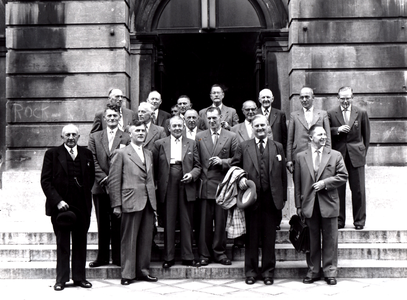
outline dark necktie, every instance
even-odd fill
[[[213,135],[213,149],[215,149],[218,139],[219,134],[217,133],[219,132],[214,132]]]
[[[316,154],[315,158],[314,167],[315,177],[318,173],[320,164],[321,155],[320,154],[320,150],[316,150],[315,152]]]
[[[261,154],[265,153],[264,152],[264,148],[265,150],[264,145],[264,141],[265,140],[261,139],[259,141],[259,149]]]
[[[264,110],[264,114],[267,118],[269,114],[269,110],[267,109]]]
[[[75,160],[75,154],[72,148],[71,148],[69,152],[73,160]]]

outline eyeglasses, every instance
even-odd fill
[[[64,135],[67,139],[68,138],[72,136],[73,138],[77,137],[78,134],[76,133],[67,133]]]
[[[255,111],[258,109],[256,108],[245,108],[245,111]]]

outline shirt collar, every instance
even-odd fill
[[[217,107],[221,110],[222,110],[223,104],[223,103],[218,106],[214,106],[216,105],[212,104],[212,107]]]
[[[147,124],[144,125],[149,129],[152,123],[150,120]]]
[[[349,105],[349,108],[348,106],[347,111],[351,111],[351,105]],[[342,113],[344,110],[345,109],[341,106],[340,105],[341,109]]]
[[[267,137],[263,139],[264,141],[264,147],[266,147],[268,139]],[[258,146],[260,139],[256,137],[255,137],[256,146],[257,144]]]
[[[262,112],[264,115],[265,111],[266,107],[265,109],[262,105],[261,107]],[[271,111],[271,106],[268,108],[267,108],[269,115]]]
[[[318,149],[313,145],[311,144],[312,153],[315,153],[317,149],[318,150],[319,150],[321,154],[322,154],[324,147],[323,145],[322,147]]]
[[[197,125],[195,128],[191,130],[190,128],[186,127],[185,127],[187,132],[191,132],[191,131],[195,133],[197,132]]]
[[[178,137],[180,138],[175,138],[171,133],[170,138],[171,136],[171,142],[176,142],[174,141],[179,140],[181,143],[182,141],[182,136]]]
[[[220,135],[222,128],[220,127],[217,131],[218,135]],[[210,131],[212,136],[214,133],[214,132],[211,128]]]
[[[304,113],[308,111],[312,113],[313,113],[313,105],[312,107],[307,110],[308,109],[303,108]]]
[[[132,146],[136,151],[141,150],[143,149],[142,145],[139,146],[132,142],[130,143]]]
[[[68,147],[64,142],[64,145],[67,151],[70,152],[71,149],[73,149],[74,153],[77,153],[77,145],[76,145],[72,148]]]
[[[111,128],[107,127],[107,130],[109,134],[112,130],[114,135],[115,133],[116,135],[117,129],[118,131],[118,126],[113,129],[109,129]]]

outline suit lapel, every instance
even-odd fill
[[[269,124],[271,128],[276,119],[277,115],[277,113],[275,109],[271,108],[269,116]]]
[[[246,150],[248,153],[258,174],[260,173],[259,168],[259,167],[256,150],[257,145],[256,147],[255,139],[252,139],[247,145]]]
[[[315,179],[315,181],[319,181],[318,180],[326,166],[328,161],[330,157],[330,153],[331,153],[330,149],[326,147],[324,147],[323,151],[319,168],[317,176]]]
[[[87,161],[84,153],[81,147],[79,146],[77,146],[78,154],[81,164],[81,169],[83,178],[85,178],[85,172],[87,168],[86,168],[87,166],[86,165]]]
[[[186,140],[186,138],[182,138],[182,161],[184,161],[184,158],[186,154],[189,147],[189,141]]]
[[[110,155],[109,147],[108,136],[108,129],[106,128],[102,131],[101,136],[101,142],[103,147],[105,151],[108,156]]]
[[[269,174],[271,174],[271,172],[274,162],[274,158],[275,158],[277,154],[276,151],[276,147],[274,145],[273,141],[269,138],[268,137],[267,146],[269,149]]]
[[[241,125],[240,123],[239,129],[238,131],[240,136],[242,137],[243,141],[245,141],[249,139],[250,139],[249,135],[246,128],[244,121]]]
[[[349,122],[349,126],[352,127],[353,123],[354,123],[358,116],[358,111],[356,107],[352,106],[351,109]]]
[[[141,160],[139,156],[134,149],[132,145],[128,145],[127,147],[130,147],[127,152],[128,155],[130,160],[134,162],[139,168],[145,171],[146,171],[145,167]],[[144,152],[144,149],[143,150]]]
[[[313,163],[312,158],[312,148],[309,146],[305,153],[305,159],[310,173],[312,178],[314,181],[315,183],[315,175]]]
[[[305,118],[304,110],[302,108],[298,113],[298,119],[303,126],[307,129],[308,129],[308,124]]]
[[[215,156],[219,153],[223,146],[226,142],[227,138],[225,134],[224,129],[222,129],[216,145],[215,144],[215,148],[213,150],[213,156]]]
[[[148,152],[147,153],[143,147],[143,152],[145,160],[145,169],[147,173],[150,172],[150,167],[152,163],[151,160],[151,158]],[[144,168],[144,165],[143,166]]]
[[[66,150],[64,145],[62,145],[58,150],[58,159],[60,162],[63,168],[66,173],[67,175],[68,173],[67,166],[66,153],[64,153],[68,150]]]
[[[213,149],[213,144],[211,134],[211,132],[209,128],[206,132],[206,133],[203,138],[203,140],[204,144],[207,149],[208,153],[212,153]]]
[[[164,140],[163,146],[166,157],[166,158],[168,165],[170,165],[171,153],[171,136],[169,137]]]
[[[335,112],[336,117],[341,125],[346,125],[344,120],[343,115],[341,108],[341,106],[339,106],[337,110]]]
[[[227,108],[223,103],[222,105],[222,111],[221,109],[222,117],[222,121],[224,121],[228,119],[229,110]],[[228,125],[233,125],[231,124],[230,124]]]
[[[144,145],[148,144],[155,135],[157,133],[157,129],[153,123],[151,121],[150,125],[150,129],[149,127],[148,132],[146,138],[144,142]]]
[[[123,131],[122,132],[119,128],[116,132],[112,145],[112,151],[118,147],[120,143],[122,137]]]
[[[315,124],[316,124],[319,119],[320,113],[321,112],[317,111],[314,107],[313,113],[313,117],[310,127]]]

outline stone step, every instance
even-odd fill
[[[339,244],[338,256],[342,259],[389,260],[407,260],[407,243],[371,244]],[[0,245],[0,262],[25,262],[56,261],[56,245]],[[291,244],[276,244],[276,257],[277,261],[298,261],[305,260],[305,255],[301,253],[296,252]],[[231,244],[227,246],[227,255],[234,261],[243,261],[244,257],[245,249],[233,249]],[[97,245],[88,245],[87,254],[87,260],[92,261],[96,259],[97,255]],[[161,251],[152,251],[152,261],[163,262],[163,246],[159,245]],[[180,250],[176,248],[176,258],[181,258]],[[195,257],[199,257],[195,246],[194,251]]]
[[[150,267],[150,273],[160,279],[184,279],[188,278],[195,279],[244,279],[244,261],[233,262],[231,266],[225,266],[218,264],[211,264],[208,266],[199,268],[182,266],[177,264],[169,269],[164,270],[159,262],[153,262]],[[338,263],[338,278],[407,278],[407,260],[390,261],[370,260],[342,260],[340,259]],[[54,279],[56,276],[55,267],[55,262],[6,262],[0,264],[0,279]],[[277,262],[275,272],[275,278],[280,279],[286,278],[295,279],[301,279],[305,276],[307,269],[305,260],[301,261],[295,261]],[[87,279],[120,279],[120,268],[116,266],[107,266],[96,268],[86,268]]]
[[[407,230],[387,229],[373,229],[355,230],[354,228],[351,227],[339,230],[339,234],[338,238],[340,243],[407,243]],[[37,245],[56,244],[56,239],[54,233],[51,231],[34,231],[32,232],[24,231],[8,232],[0,232],[0,245]],[[289,231],[287,226],[284,227],[279,232],[277,230],[276,243],[289,243]],[[96,245],[98,241],[98,236],[97,231],[90,231],[88,234],[88,245]],[[156,243],[163,243],[163,228],[158,228],[158,233],[155,238]],[[179,240],[179,233],[176,234],[176,239]]]

